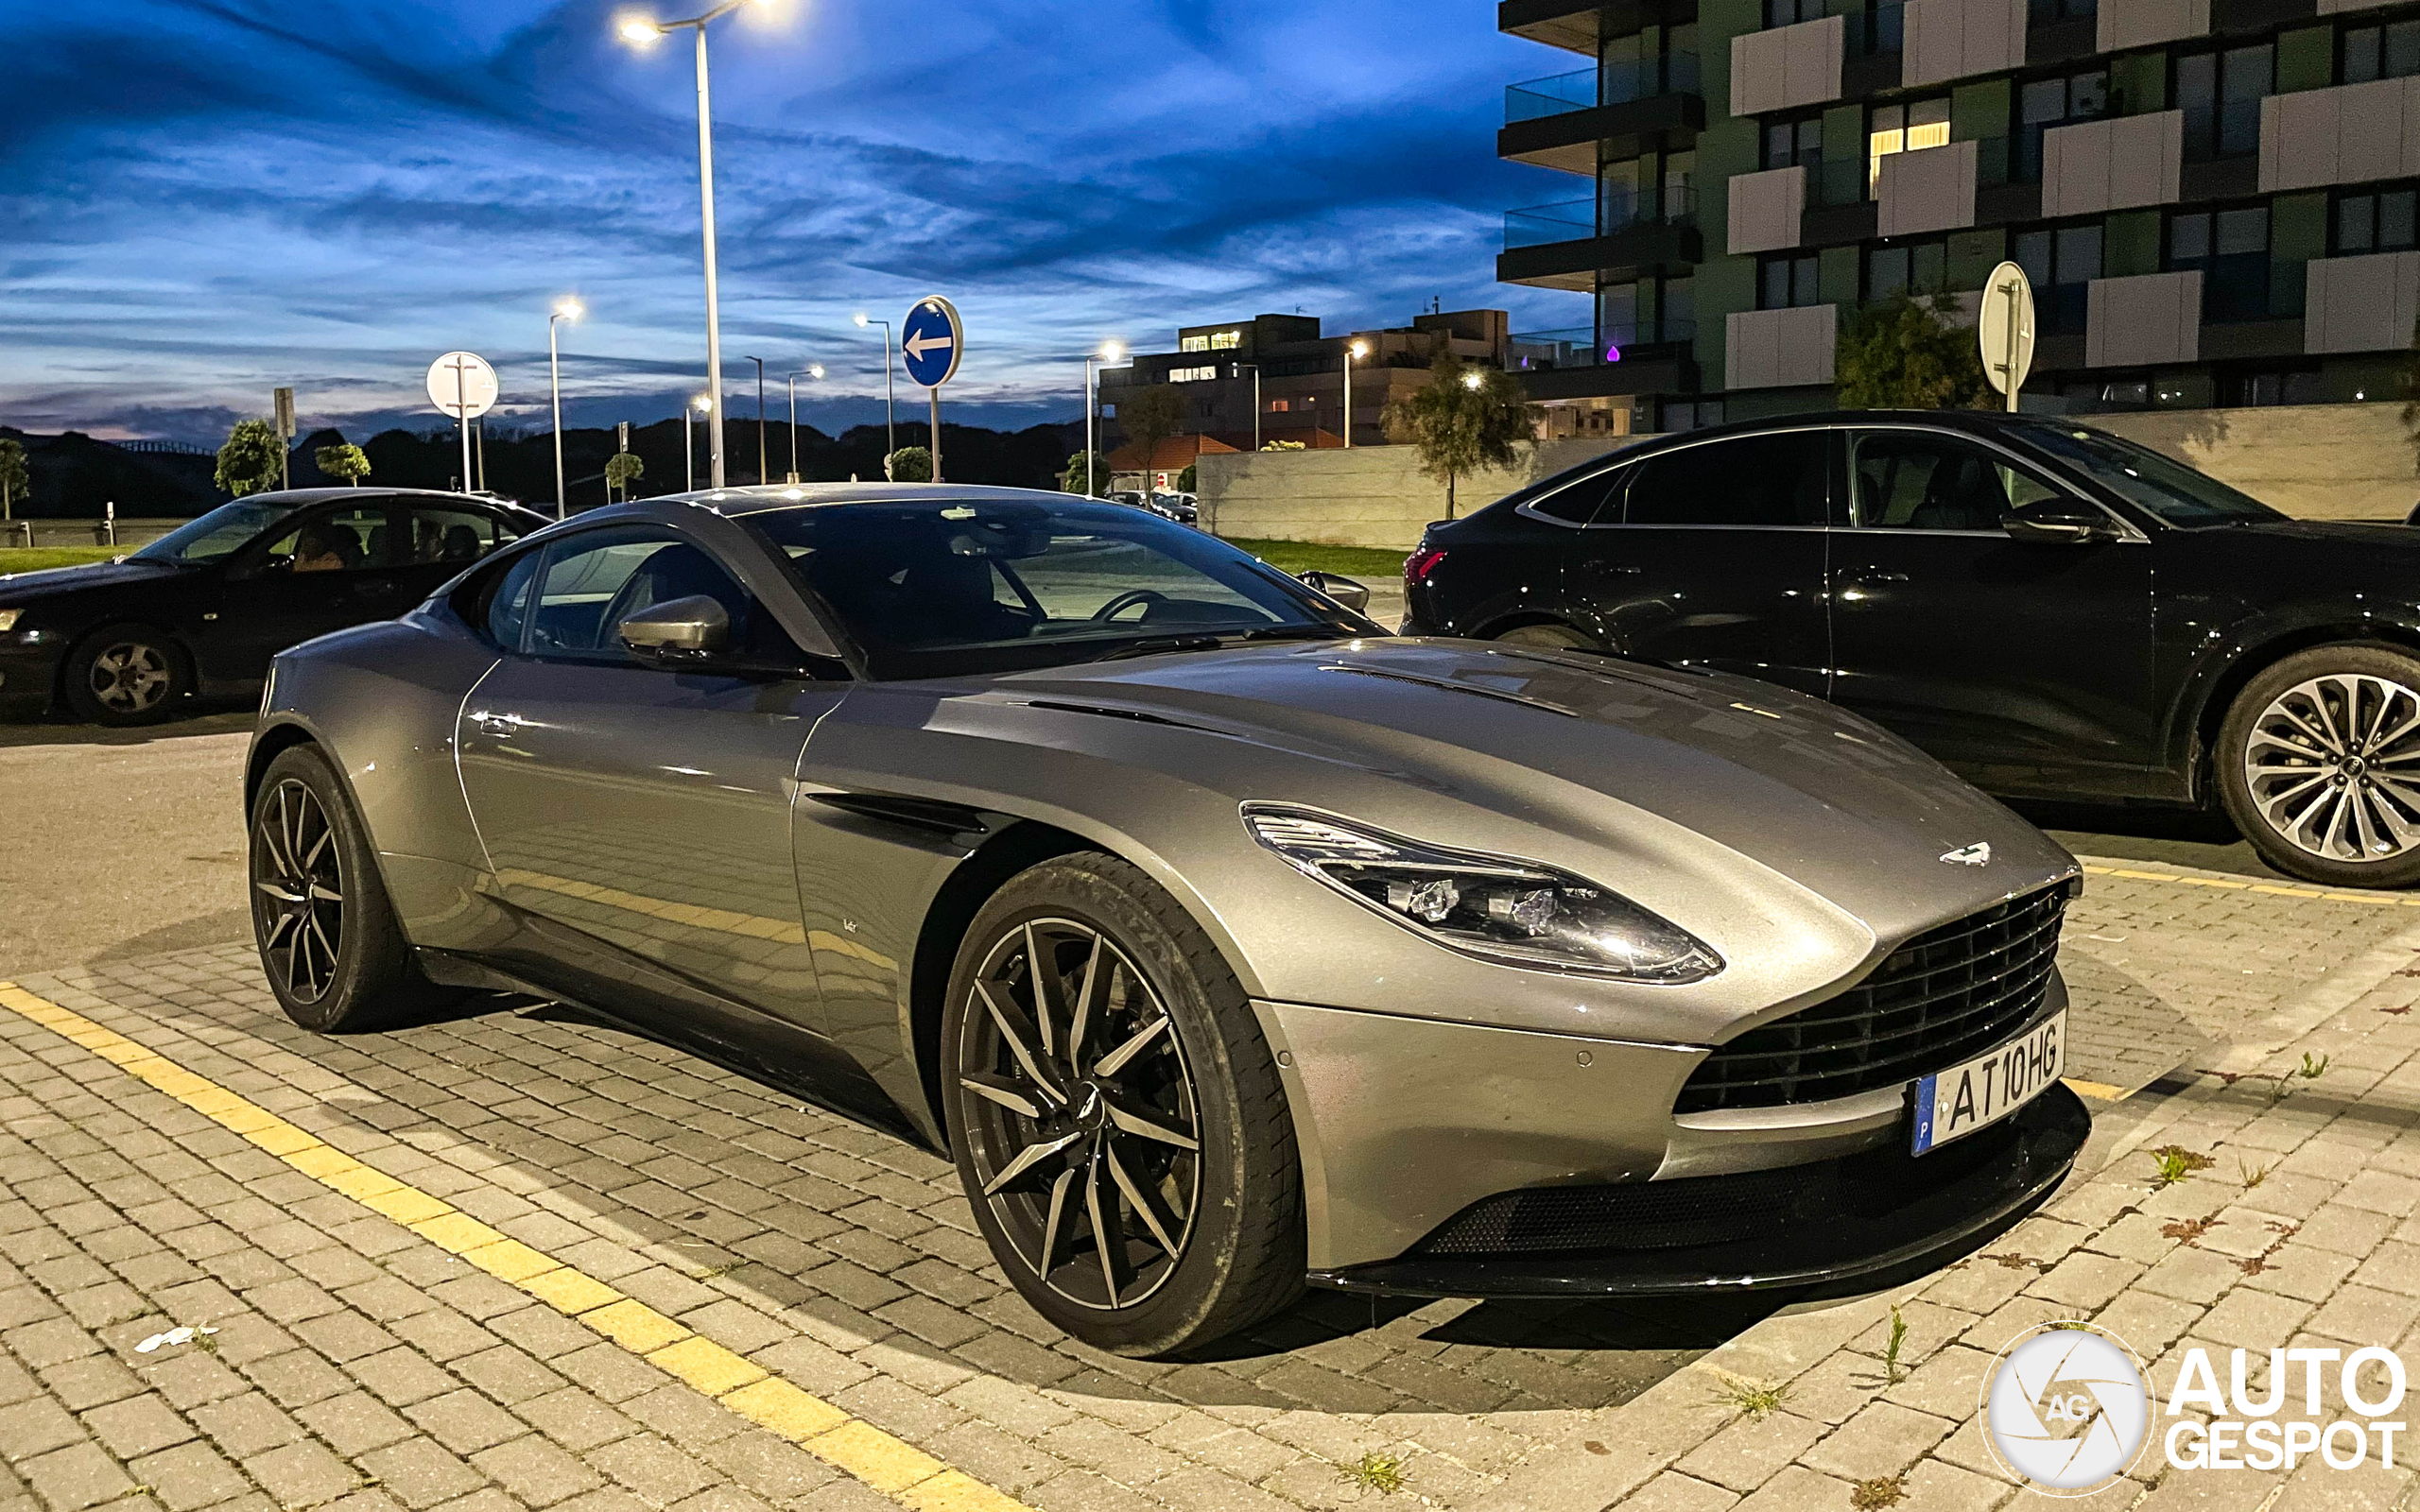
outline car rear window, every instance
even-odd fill
[[[1822,525],[1829,523],[1829,438],[1824,431],[1798,431],[1728,438],[1683,447],[1646,457],[1634,466],[1623,518],[1626,524],[1768,526]]]

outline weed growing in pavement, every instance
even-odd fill
[[[1718,1372],[1714,1404],[1728,1407],[1754,1419],[1761,1419],[1781,1408],[1789,1389],[1785,1383],[1762,1381]]]
[[[2294,1074],[2302,1078],[2314,1080],[2324,1075],[2328,1070],[2332,1057],[2322,1055],[2315,1061],[2310,1054],[2307,1052],[2302,1055],[2300,1066]]]
[[[2163,1236],[2180,1241],[2188,1246],[2193,1246],[2212,1228],[2221,1223],[2216,1211],[2199,1219],[2167,1223],[2160,1228]]]
[[[2247,1191],[2256,1189],[2261,1185],[2273,1168],[2273,1162],[2256,1167],[2251,1165],[2239,1156],[2238,1161],[2239,1179]]]
[[[2210,1168],[2215,1162],[2211,1157],[2171,1143],[2152,1151],[2155,1165],[2154,1191],[2185,1181],[2193,1173]]]
[[[1392,1495],[1405,1488],[1404,1462],[1398,1456],[1371,1450],[1351,1465],[1340,1467],[1339,1478],[1360,1488]]]
[[[1884,1357],[1887,1376],[1890,1383],[1894,1383],[1901,1380],[1904,1373],[1901,1362],[1901,1355],[1908,1331],[1908,1325],[1898,1305],[1894,1304],[1890,1307],[1892,1324]]]
[[[1858,1512],[1875,1512],[1893,1506],[1905,1499],[1907,1490],[1903,1475],[1858,1481],[1853,1487],[1851,1504]]]

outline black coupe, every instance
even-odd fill
[[[2405,886],[2420,881],[2420,533],[2399,524],[2298,522],[2191,468],[2075,419],[1869,410],[1733,424],[1646,443],[1535,484],[1461,520],[1433,524],[1407,564],[1408,631],[1551,645],[1751,675],[1833,699],[1904,735],[1987,790],[2008,797],[2221,807],[2268,862],[2293,875],[2336,885]]]
[[[233,696],[256,692],[276,652],[324,633],[399,615],[498,546],[550,523],[536,513],[490,499],[422,490],[323,489],[257,494],[224,506],[125,557],[101,564],[0,576],[0,712],[28,716],[61,703],[78,716],[105,725],[135,725],[164,718],[191,696]]]

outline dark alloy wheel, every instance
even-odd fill
[[[64,699],[77,716],[112,727],[149,724],[167,716],[193,688],[185,654],[169,636],[148,627],[129,624],[105,627],[83,640],[69,656],[63,674]]]
[[[443,1007],[459,994],[431,985],[420,971],[386,894],[367,833],[336,770],[316,747],[302,744],[277,753],[259,779],[251,809],[249,872],[255,939],[268,985],[288,1015],[307,1029],[346,1032],[383,1027]]]
[[[1053,1324],[1098,1348],[1138,1356],[1175,1353],[1249,1326],[1289,1302],[1302,1287],[1305,1266],[1299,1163],[1283,1086],[1248,1000],[1213,944],[1177,902],[1129,863],[1082,852],[1045,863],[1010,880],[978,912],[959,951],[942,1022],[942,1101],[962,1183],[994,1254],[1024,1297]]]

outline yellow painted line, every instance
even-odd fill
[[[2081,868],[2087,874],[2227,890],[2246,890],[2259,894],[2365,904],[2381,907],[2420,907],[2420,896],[2329,890],[2317,887],[2259,883],[2233,879],[2199,877],[2168,872],[2086,864]]]
[[[242,1136],[302,1173],[408,1228],[428,1242],[582,1323],[748,1420],[793,1443],[916,1512],[1033,1512],[1029,1507],[840,1408],[781,1379],[633,1297],[326,1143],[316,1136],[113,1031],[9,983],[0,982],[0,1006],[73,1042]]]
[[[2074,1077],[2064,1077],[2064,1084],[2080,1094],[2105,1101],[2120,1100],[2124,1091],[2118,1086]]]

